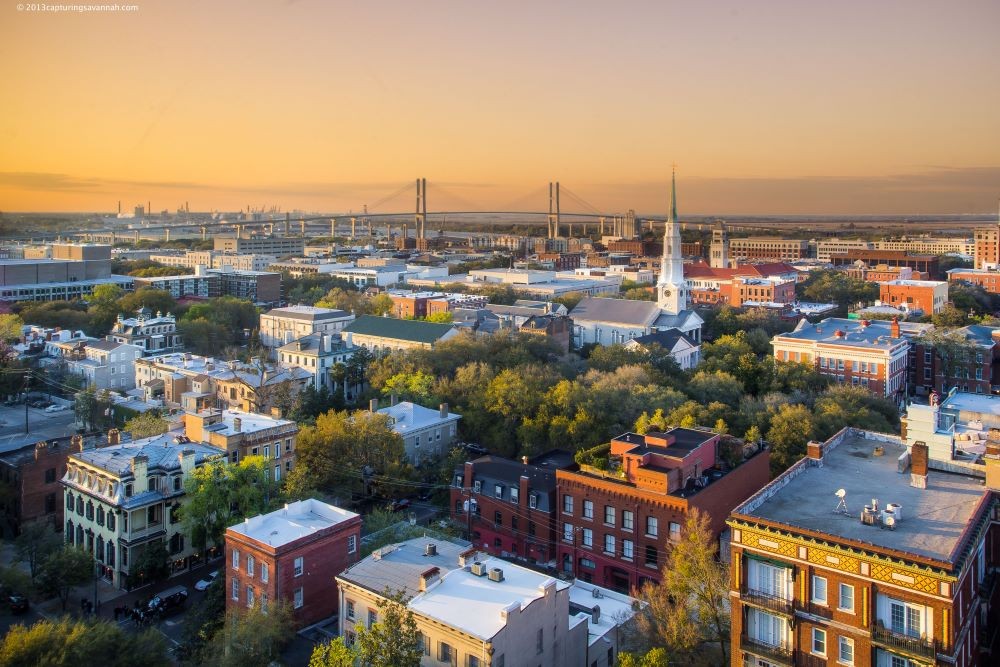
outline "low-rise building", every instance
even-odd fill
[[[998,525],[995,519],[1000,506],[1000,446],[986,456],[986,485],[979,476],[929,470],[927,445],[916,443],[908,449],[899,437],[846,428],[826,442],[810,442],[803,458],[734,510],[728,523],[731,529],[731,635],[733,664],[812,666],[822,664],[889,666],[948,665],[970,667],[994,663],[1000,619],[996,581]]]
[[[964,393],[991,394],[1000,384],[1000,328],[983,325],[970,325],[953,330],[954,336],[965,340],[967,347],[964,354],[948,349],[942,352],[950,358],[947,364],[933,346],[920,337],[912,339],[909,357],[909,389],[911,394],[927,395],[934,391],[942,393],[948,388],[957,388]]]
[[[880,300],[883,304],[904,309],[908,311],[917,310],[929,315],[938,313],[944,309],[948,302],[948,281],[908,280],[892,280],[880,284]]]
[[[260,334],[261,344],[268,348],[273,349],[312,334],[337,334],[356,318],[354,314],[341,310],[304,305],[300,304],[273,309],[260,315]]]
[[[77,344],[72,351],[62,356],[68,373],[79,376],[85,380],[87,386],[99,390],[126,391],[135,388],[135,361],[143,356],[143,351],[139,346],[108,340],[93,340],[85,343]]]
[[[383,355],[398,350],[405,350],[419,348],[430,349],[439,343],[459,335],[459,330],[449,324],[438,324],[429,322],[364,315],[356,319],[343,329],[342,336],[348,346],[364,347],[375,355]]]
[[[794,261],[809,257],[809,241],[802,239],[787,239],[772,237],[751,237],[747,238],[729,238],[729,247],[730,257],[733,262],[770,261]]]
[[[573,320],[566,316],[549,314],[545,315],[536,315],[529,318],[517,329],[519,334],[542,337],[554,342],[555,346],[564,354],[568,353],[571,343],[573,328]]]
[[[297,339],[278,348],[277,353],[278,364],[287,367],[297,367],[311,374],[311,385],[318,390],[324,387],[331,391],[335,391],[341,386],[330,372],[339,364],[346,364],[357,348],[351,347],[336,334],[316,333]]]
[[[670,329],[665,331],[660,331],[632,339],[625,344],[625,348],[650,350],[653,346],[658,346],[668,353],[682,370],[691,370],[700,362],[700,344],[695,342],[677,329]]]
[[[902,251],[853,249],[840,253],[831,253],[830,262],[835,267],[853,267],[859,262],[872,266],[883,264],[890,267],[908,267],[932,279],[939,277],[940,271],[940,259],[939,255],[919,254],[913,254]]]
[[[292,469],[296,455],[296,441],[299,428],[295,422],[273,416],[230,409],[206,409],[195,412],[186,412],[183,416],[185,434],[188,438],[214,446],[224,453],[230,462],[237,463],[248,456],[262,456],[268,461],[266,466],[272,480],[279,481]]]
[[[499,667],[537,664],[554,667],[585,665],[609,667],[615,664],[620,646],[621,626],[631,621],[637,600],[598,587],[562,581],[506,561],[480,555],[477,551],[439,539],[419,538],[381,548],[336,577],[340,590],[340,633],[349,645],[354,643],[357,625],[369,627],[380,619],[379,603],[386,588],[401,590],[408,599],[406,606],[414,615],[423,646],[421,665],[461,665],[469,667]]]
[[[184,533],[178,510],[184,501],[184,482],[196,467],[223,455],[215,447],[186,440],[181,434],[172,432],[131,442],[110,444],[105,447],[71,453],[67,462],[67,470],[61,481],[64,488],[65,542],[86,549],[101,567],[102,576],[116,588],[124,588],[143,583],[135,567],[146,550],[156,545],[163,545],[169,555],[171,568],[176,571],[187,568],[196,552]]]
[[[175,299],[186,298],[207,299],[222,296],[230,296],[250,301],[256,305],[267,306],[277,305],[281,300],[281,274],[276,272],[237,270],[227,266],[219,269],[209,269],[202,266],[197,266],[194,274],[176,276],[142,277],[134,278],[136,289],[148,288],[166,291]]]
[[[189,251],[183,254],[173,254],[153,255],[148,259],[165,265],[183,267],[194,270],[199,265],[211,268],[222,268],[229,267],[236,270],[251,271],[264,271],[278,259],[274,255],[258,254],[240,254],[211,251]]]
[[[225,550],[226,608],[230,610],[258,605],[265,611],[271,603],[287,603],[291,608],[295,627],[300,628],[333,616],[338,610],[338,586],[335,578],[359,558],[361,523],[360,515],[314,499],[308,499],[287,504],[283,508],[270,513],[249,518],[227,529],[225,535]]]
[[[157,312],[154,316],[148,308],[143,307],[137,311],[135,316],[126,318],[119,314],[108,338],[112,341],[136,346],[142,350],[143,357],[183,350],[183,340],[176,328],[176,318],[170,313],[164,314]]]
[[[775,361],[806,363],[841,383],[864,387],[876,395],[901,401],[906,391],[910,343],[903,335],[898,321],[887,322],[880,320],[854,320],[828,317],[815,325],[802,319],[794,331],[776,335],[772,340]]]
[[[448,404],[442,403],[437,411],[408,401],[402,401],[376,411],[389,417],[391,429],[403,439],[406,459],[411,463],[418,464],[439,459],[450,450],[452,445],[457,439],[457,425],[462,416],[448,411]]]
[[[978,268],[974,269],[964,268],[950,269],[947,273],[948,282],[964,282],[981,287],[987,292],[991,294],[1000,294],[1000,270],[997,268]]]

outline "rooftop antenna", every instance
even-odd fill
[[[849,515],[849,513],[846,502],[846,489],[840,488],[834,494],[839,498],[839,502],[834,512],[837,513],[841,513],[845,515]]]

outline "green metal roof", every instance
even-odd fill
[[[415,342],[431,344],[439,340],[454,327],[450,324],[440,324],[421,321],[364,315],[357,318],[343,330],[358,335],[366,335]]]

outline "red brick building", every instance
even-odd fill
[[[453,520],[469,531],[474,545],[494,555],[519,559],[534,563],[547,563],[555,558],[556,470],[574,465],[573,456],[567,452],[555,450],[529,461],[519,462],[491,455],[480,457],[455,470],[450,495]]]
[[[285,505],[283,509],[251,518],[228,528],[225,534],[225,569],[227,610],[257,605],[265,608],[275,601],[287,602],[291,606],[296,627],[306,626],[333,615],[338,607],[337,590],[334,577],[359,559],[361,522],[359,515],[313,499],[309,499]]]
[[[933,348],[922,343],[919,338],[913,339],[909,357],[909,385],[911,394],[926,395],[933,390],[943,393],[946,383],[949,389],[956,387],[967,393],[992,394],[994,386],[1000,386],[1000,328],[981,325],[971,325],[955,330],[967,340],[970,348],[966,357],[951,364],[950,375],[946,382],[944,365],[939,355],[935,354]]]
[[[987,292],[993,294],[1000,294],[1000,271],[996,270],[978,269],[967,269],[962,268],[949,270],[947,276],[949,282],[965,282],[982,287]]]
[[[937,278],[940,273],[940,259],[939,255],[911,254],[903,251],[852,249],[842,253],[832,253],[829,258],[834,267],[852,267],[859,261],[868,265],[884,265],[888,267],[908,267],[930,278]]]
[[[567,316],[548,314],[531,316],[517,329],[520,333],[529,335],[546,337],[555,342],[563,354],[568,354],[573,326],[573,320]]]
[[[625,434],[611,441],[607,469],[585,466],[556,472],[559,496],[558,509],[558,563],[560,569],[583,580],[620,591],[629,591],[647,581],[658,581],[671,543],[678,540],[688,512],[696,508],[709,516],[713,533],[716,537],[723,531],[729,511],[765,485],[770,477],[768,451],[758,452],[734,469],[728,469],[718,458],[719,435],[706,430],[675,428],[665,433]]]
[[[0,512],[4,521],[0,533],[12,537],[19,534],[23,525],[37,521],[44,521],[51,524],[56,532],[62,532],[63,516],[62,488],[59,482],[66,473],[67,461],[70,454],[81,451],[85,444],[84,436],[76,435],[31,444],[0,454],[0,484],[3,488],[0,498]],[[100,441],[107,442],[105,437],[87,436],[86,445],[90,447],[98,446]],[[117,437],[117,431],[113,431],[113,437]]]
[[[893,280],[880,284],[880,300],[883,304],[909,311],[914,310],[919,310],[928,315],[935,314],[943,310],[948,301],[948,283],[944,281],[906,280]]]

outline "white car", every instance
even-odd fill
[[[209,573],[207,577],[198,581],[193,587],[198,591],[203,591],[207,589],[216,579],[219,575],[219,571],[217,570]]]
[[[50,413],[59,412],[67,409],[62,405],[54,404],[56,405],[51,405],[45,408],[45,412]]]

